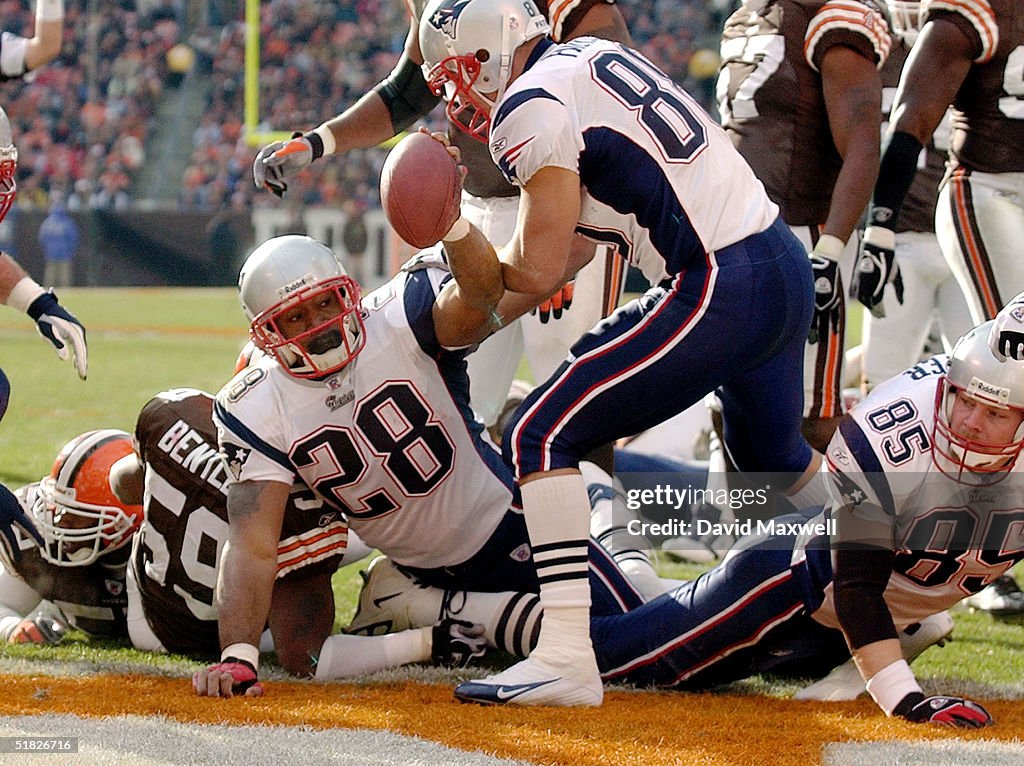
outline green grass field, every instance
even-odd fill
[[[13,391],[9,412],[0,425],[0,480],[12,487],[45,476],[60,445],[85,430],[112,426],[131,431],[139,408],[155,393],[168,387],[191,386],[214,392],[231,376],[236,355],[246,339],[245,321],[232,289],[65,290],[60,299],[85,323],[89,333],[90,365],[88,381],[79,381],[70,365],[59,361],[28,319],[9,310],[0,314],[1,364],[11,380]],[[1024,697],[1024,626],[965,611],[956,612],[955,640],[942,649],[930,649],[914,665],[918,674],[945,692],[976,690],[980,696]],[[79,633],[59,648],[13,647],[0,648],[0,655],[15,663],[57,659],[95,669],[149,669],[174,674],[190,672],[195,663],[177,658],[148,656],[122,647],[89,641]],[[353,613],[360,582],[357,563],[339,572],[335,579],[340,624]],[[748,685],[751,690],[778,694],[793,691],[793,685],[762,678]],[[660,562],[663,575],[691,579],[702,569]]]

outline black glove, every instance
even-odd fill
[[[466,621],[446,617],[432,628],[432,664],[450,668],[465,667],[472,659],[482,657],[487,647],[483,626]]]
[[[9,643],[30,643],[38,645],[55,645],[62,641],[68,629],[64,622],[41,612],[37,612],[31,616],[24,619],[14,630],[8,639]]]
[[[989,345],[993,353],[1001,360],[1009,358],[1019,361],[1024,360],[1024,292],[1011,300],[995,317],[989,336]]]
[[[20,560],[22,554],[13,527],[15,523],[35,539],[40,546],[44,546],[44,541],[31,519],[25,512],[17,497],[6,487],[0,483],[0,531],[7,540],[12,557],[15,561]]]
[[[958,697],[936,696],[925,697],[922,692],[911,692],[904,697],[893,710],[893,715],[915,723],[933,723],[960,728],[982,728],[992,724],[993,720],[988,712],[980,705],[972,701]]]
[[[898,303],[903,304],[904,288],[901,272],[895,258],[895,233],[881,226],[869,226],[864,233],[851,288],[851,297],[855,296],[875,316],[880,318],[886,316],[882,302],[885,286],[892,283]]]
[[[836,331],[839,325],[843,290],[838,262],[813,252],[809,256],[813,272],[815,307],[807,342],[813,344],[828,337],[829,331]]]
[[[255,185],[260,188],[266,188],[281,198],[288,188],[285,179],[295,175],[324,154],[323,140],[315,133],[304,134],[296,131],[288,142],[276,141],[263,147],[254,159],[253,172]]]
[[[73,355],[73,361],[79,377],[84,380],[87,374],[87,354],[86,331],[77,318],[60,305],[54,293],[46,292],[34,300],[27,309],[28,315],[36,322],[39,333],[53,345],[60,359],[66,360]]]

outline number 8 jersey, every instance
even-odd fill
[[[542,167],[561,167],[578,174],[584,190],[577,231],[588,238],[612,245],[654,285],[698,262],[703,263],[707,254],[767,229],[778,216],[778,208],[768,198],[763,187],[724,132],[694,99],[639,53],[611,42],[585,36],[561,46],[544,40],[536,46],[523,73],[514,80],[493,113],[490,137],[491,156],[510,182],[522,186]]]
[[[238,374],[218,393],[215,414],[222,454],[236,480],[292,482],[299,477],[331,507],[340,511],[365,543],[383,551],[400,563],[426,569],[458,564],[471,557],[492,534],[512,501],[512,475],[494,448],[481,439],[482,426],[469,410],[465,350],[451,351],[441,348],[434,334],[432,311],[437,292],[450,274],[438,268],[421,268],[400,274],[364,299],[366,343],[358,357],[341,371],[321,380],[301,380],[291,376],[273,359],[265,356]]]

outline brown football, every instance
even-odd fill
[[[404,241],[418,248],[428,247],[438,242],[459,217],[462,182],[461,171],[443,145],[426,134],[418,132],[405,137],[392,149],[383,166],[380,184],[381,201],[389,223]]]

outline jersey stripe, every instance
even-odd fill
[[[852,417],[846,417],[840,421],[839,430],[847,445],[851,454],[857,462],[861,469],[866,480],[870,486],[887,514],[895,515],[895,503],[883,468],[868,438],[859,425]],[[830,460],[830,467],[841,473],[846,473],[836,466]]]
[[[491,128],[492,132],[519,107],[528,101],[534,98],[544,98],[553,100],[562,105],[562,101],[546,90],[539,88],[531,88],[517,92],[502,100],[500,105],[492,120],[492,124]]]
[[[955,171],[949,179],[950,192],[949,197],[952,208],[951,215],[959,246],[986,319],[993,319],[1003,305],[989,255],[984,245],[984,241],[977,227],[972,194],[968,178],[969,172],[961,168]]]
[[[891,40],[885,20],[878,12],[861,3],[848,0],[836,0],[825,4],[813,18],[805,37],[804,54],[807,61],[814,70],[819,71],[813,60],[817,46],[828,32],[843,30],[851,31],[865,36],[870,42],[877,58],[877,65],[879,69],[883,66],[891,47]]]
[[[293,473],[295,469],[285,453],[271,446],[250,429],[231,413],[218,401],[215,405],[215,413],[217,417],[230,431],[243,440],[251,447]]]
[[[993,57],[999,44],[999,31],[995,13],[987,0],[932,0],[927,5],[925,23],[934,12],[943,11],[959,14],[968,20],[978,33],[981,45],[981,54],[975,59],[975,63],[986,63]]]

